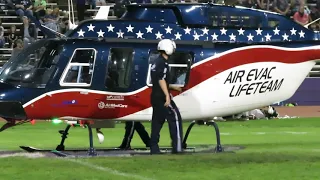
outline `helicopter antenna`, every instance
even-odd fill
[[[317,18],[317,19],[303,26],[306,28],[308,28],[310,25],[315,23],[316,22],[320,20],[320,18]]]

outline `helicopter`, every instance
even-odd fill
[[[217,138],[216,152],[222,152],[218,127],[211,117],[226,116],[265,106],[288,99],[294,94],[316,62],[320,60],[320,52],[319,33],[314,32],[284,16],[276,13],[237,6],[227,6],[215,4],[187,3],[167,4],[134,4],[126,6],[127,10],[121,18],[114,20],[96,19],[84,20],[64,35],[59,34],[58,38],[46,38],[33,43],[5,64],[0,72],[0,116],[8,122],[0,130],[29,121],[31,119],[55,119],[74,121],[86,121],[89,132],[89,155],[96,155],[92,137],[92,127],[101,128],[113,126],[115,121],[150,121],[152,114],[150,95],[152,87],[150,76],[151,63],[158,57],[157,44],[161,39],[173,39],[178,47],[174,54],[170,56],[169,63],[172,84],[183,88],[183,92],[172,92],[173,98],[180,110],[183,121],[192,121],[183,140],[185,149],[187,138],[194,124],[209,124],[215,127]],[[70,126],[69,124],[66,129],[61,131],[62,139],[56,150],[64,151],[64,141],[67,136]],[[40,149],[24,146],[23,149],[32,152]],[[51,37],[58,34],[41,27]]]

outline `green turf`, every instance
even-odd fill
[[[240,122],[219,122],[222,144],[235,145],[240,145],[246,148],[235,153],[180,155],[144,156],[126,157],[101,157],[80,159],[44,158],[33,159],[18,157],[0,158],[1,168],[1,180],[21,179],[72,180],[86,179],[90,180],[115,179],[157,179],[221,179],[225,180],[232,179],[269,179],[285,180],[302,179],[318,179],[320,175],[320,131],[320,118],[304,119],[263,120]],[[54,125],[50,123],[36,123],[36,125],[25,124],[0,133],[0,150],[17,150],[19,145],[27,145],[42,148],[54,148],[61,138],[57,131],[64,128],[65,124]],[[215,139],[213,127],[201,126],[194,126],[188,141],[188,145],[207,144],[215,144]],[[105,140],[103,144],[94,143],[98,147],[118,146],[121,142],[124,132],[124,124],[117,124],[115,129],[104,129]],[[69,137],[66,141],[66,147],[79,147],[86,148],[88,144],[87,129],[79,128],[71,128]],[[170,141],[167,124],[161,132],[161,145],[168,146]],[[131,146],[143,146],[139,137],[136,133]],[[148,130],[150,133],[150,123],[144,123]],[[184,132],[189,124],[184,123]]]

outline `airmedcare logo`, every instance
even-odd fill
[[[99,109],[110,108],[127,108],[128,106],[129,105],[117,104],[107,104],[109,103],[105,104],[104,102],[100,102],[98,103],[98,107]]]

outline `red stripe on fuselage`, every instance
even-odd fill
[[[53,117],[71,116],[78,117],[98,119],[111,119],[123,117],[132,114],[150,107],[150,98],[151,88],[148,88],[134,95],[124,96],[124,101],[114,101],[106,100],[107,96],[113,94],[98,94],[94,93],[82,94],[79,92],[65,92],[50,95],[38,100],[25,108],[28,118],[41,119],[47,119]],[[186,89],[190,89],[204,81],[224,71],[241,65],[260,62],[279,62],[288,64],[305,62],[311,60],[320,59],[320,50],[302,50],[292,51],[264,48],[254,48],[252,49],[247,49],[229,53],[217,58],[212,57],[212,59],[207,61],[192,68],[190,74],[189,82]],[[109,108],[99,109],[98,106],[99,102],[103,102],[106,104],[121,104],[128,106],[125,108]],[[63,105],[62,101],[72,101],[73,99],[77,102],[72,105]],[[177,92],[172,94],[176,96]]]

